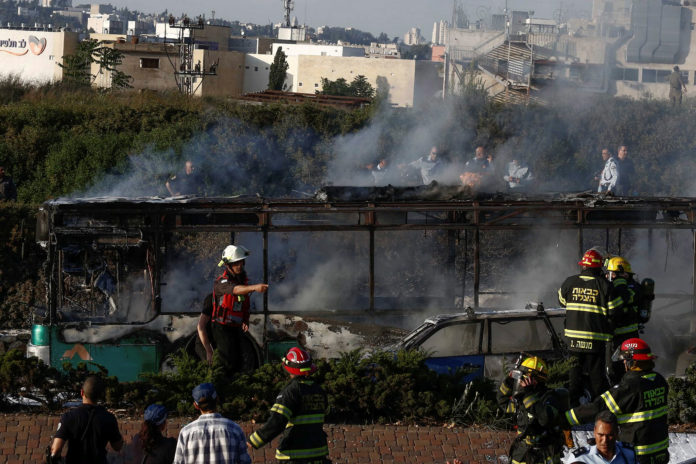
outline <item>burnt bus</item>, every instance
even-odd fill
[[[45,269],[47,304],[33,313],[32,338],[26,352],[61,370],[65,361],[75,364],[85,362],[102,365],[122,381],[137,380],[141,373],[154,372],[171,367],[171,355],[182,348],[194,355],[201,355],[197,331],[197,325],[205,295],[212,290],[212,279],[198,276],[200,266],[183,259],[172,244],[178,237],[202,233],[225,236],[223,241],[234,242],[234,232],[260,232],[264,227],[263,201],[258,198],[149,198],[136,199],[100,198],[49,201],[42,205],[38,214],[37,240],[46,252]],[[319,357],[339,356],[340,352],[396,340],[404,332],[394,329],[328,319],[325,315],[281,313],[269,311],[267,302],[262,295],[255,295],[249,329],[244,339],[243,367],[248,370],[258,367],[261,363],[279,358],[290,346],[301,346]],[[215,268],[221,250],[215,249],[215,263],[207,268]],[[256,259],[262,261],[263,253],[259,250]]]

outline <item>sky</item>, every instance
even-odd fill
[[[383,31],[391,37],[397,36],[402,37],[411,27],[419,27],[423,36],[430,41],[434,21],[442,19],[451,19],[453,0],[295,0],[294,16],[302,23],[315,27],[324,25],[356,28],[377,35]],[[193,17],[203,14],[209,19],[214,11],[216,18],[261,24],[277,23],[283,19],[283,0],[203,0],[198,2],[179,0],[109,0],[116,7],[126,7],[146,13],[158,13],[167,10],[177,16],[185,13]],[[533,10],[538,18],[551,18],[561,10],[589,15],[591,11],[591,0],[508,0],[509,10]],[[502,12],[505,7],[505,0],[461,0],[469,19],[475,20],[480,17]]]

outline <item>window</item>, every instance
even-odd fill
[[[140,67],[144,69],[159,69],[159,58],[140,58]]]
[[[642,74],[642,82],[647,83],[652,83],[657,82],[657,74],[656,70],[647,69],[643,69]]]
[[[437,357],[473,355],[479,353],[480,322],[474,322],[447,326],[442,328],[435,332],[421,344],[420,348],[431,354],[431,356]]]
[[[302,82],[299,82],[298,85],[298,87],[302,87]]]
[[[245,69],[248,70],[251,68],[249,66],[245,66]]]
[[[491,354],[499,354],[517,352],[523,347],[525,351],[548,350],[553,349],[553,341],[543,319],[531,320],[491,321]]]
[[[634,68],[614,68],[612,72],[612,78],[615,80],[638,81],[638,69]]]
[[[657,82],[668,82],[672,71],[668,70],[657,70],[656,77]],[[683,72],[682,74],[681,72],[682,76],[683,78]]]
[[[315,83],[314,86],[316,88],[318,88],[319,85],[317,84],[319,83]]]
[[[254,69],[255,72],[259,71],[258,70],[258,66],[255,66]]]

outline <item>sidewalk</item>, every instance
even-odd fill
[[[507,432],[494,432],[483,429],[448,428],[429,426],[407,426],[385,425],[364,426],[352,425],[325,425],[329,441],[330,457],[334,464],[376,464],[399,463],[442,464],[456,457],[465,463],[495,464],[500,462],[499,458],[505,455],[513,435]],[[43,462],[45,449],[56,427],[60,416],[10,414],[0,415],[0,464],[33,464]],[[120,429],[126,443],[140,430],[141,420],[119,418]],[[251,452],[253,463],[274,463],[274,446],[268,446],[260,450]],[[189,421],[175,418],[168,423],[167,432],[168,436],[177,436],[179,429]],[[240,423],[247,435],[258,428],[260,424]],[[110,453],[110,462],[117,463],[122,461],[116,453]]]

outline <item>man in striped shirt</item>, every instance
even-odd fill
[[[251,459],[247,452],[245,435],[239,425],[216,412],[217,400],[217,393],[212,383],[203,383],[194,388],[192,392],[195,407],[201,414],[198,419],[182,428],[179,435],[173,464],[216,464],[220,463],[241,464],[251,464]]]

